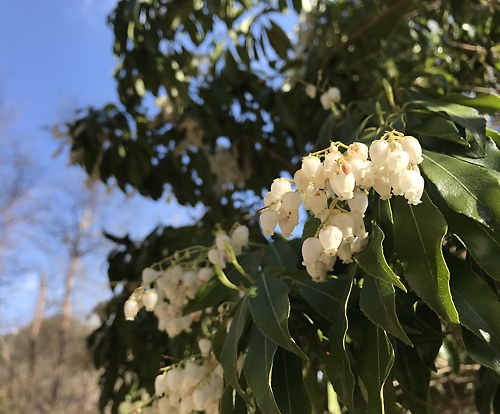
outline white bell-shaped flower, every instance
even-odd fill
[[[282,196],[281,207],[287,214],[289,214],[293,212],[297,212],[299,210],[301,203],[301,198],[299,193],[297,192],[291,191],[286,193]]]
[[[351,252],[353,255],[359,253],[364,250],[368,243],[369,239],[368,237],[369,235],[366,231],[363,235],[356,237],[355,238],[352,242],[350,246]]]
[[[353,193],[353,198],[352,198],[347,201],[350,209],[352,211],[356,211],[360,212],[363,216],[367,209],[368,205],[368,196],[366,192],[357,188],[356,187]]]
[[[179,410],[181,414],[188,414],[192,412],[196,409],[194,405],[193,396],[192,394],[187,394],[181,398],[179,405]]]
[[[337,227],[342,231],[344,241],[350,243],[354,238],[354,225],[355,225],[353,217],[347,213],[342,213],[334,215],[329,221],[329,225],[330,224]]]
[[[273,194],[273,193],[269,191],[264,197],[264,204],[265,206],[268,210],[277,211],[281,208],[281,199]]]
[[[366,232],[363,216],[360,212],[356,211],[350,211],[349,213],[348,211],[349,216],[353,218],[354,225],[353,226],[353,234],[356,238],[357,237],[363,236]]]
[[[142,277],[143,286],[144,285],[150,285],[156,278],[160,276],[161,272],[158,271],[148,267],[148,268],[143,269],[141,277]]]
[[[226,263],[228,258],[226,252],[218,249],[210,249],[208,252],[208,260],[213,264],[218,266],[222,269],[226,268]]]
[[[322,190],[315,189],[311,184],[306,191],[304,195],[304,205],[306,209],[312,211],[317,218],[327,207],[327,197],[326,193]]]
[[[393,150],[388,156],[385,163],[387,173],[388,172],[392,172],[398,174],[402,173],[408,166],[410,162],[410,158],[407,152],[403,150]]]
[[[409,156],[410,164],[420,164],[423,160],[422,154],[422,150],[419,140],[412,136],[405,136],[400,142],[405,152],[407,152]]]
[[[278,178],[273,180],[270,191],[275,197],[280,198],[287,192],[291,191],[291,184],[289,180],[285,178]]]
[[[168,389],[167,376],[165,372],[164,374],[158,375],[155,379],[154,387],[155,389],[155,394],[159,396],[160,396],[165,393]]]
[[[271,236],[274,234],[274,230],[277,224],[278,224],[279,216],[278,212],[269,210],[263,210],[260,215],[260,223],[262,227],[263,234],[267,236]]]
[[[373,187],[378,194],[379,194],[381,199],[384,200],[390,199],[392,195],[391,191],[392,187],[388,176],[384,175],[380,175],[382,176],[377,176],[377,177],[374,182]]]
[[[354,142],[348,146],[347,153],[348,158],[351,159],[359,159],[363,161],[367,161],[369,153],[369,149],[368,148],[364,143],[358,142]]]
[[[337,149],[336,151],[332,151],[327,153],[324,158],[323,164],[323,168],[325,173],[337,173],[339,166],[338,161],[341,157],[342,159],[342,155]]]
[[[136,299],[132,297],[128,299],[127,300],[124,305],[124,315],[126,320],[130,321],[134,320],[139,310],[139,305]]]
[[[202,338],[198,340],[198,346],[202,354],[208,355],[210,352],[212,348],[212,342],[210,339],[206,338]]]
[[[287,238],[291,237],[293,231],[298,224],[299,220],[299,216],[298,211],[290,212],[292,213],[287,213],[282,210],[279,215],[278,224],[282,233],[283,237]]]
[[[231,234],[230,239],[230,243],[236,256],[237,255],[241,254],[243,247],[248,246],[249,236],[249,230],[247,226],[242,225],[238,225]]]
[[[303,241],[302,248],[302,255],[305,263],[315,263],[323,252],[324,248],[321,242],[318,238],[314,237],[310,237]]]
[[[307,175],[303,169],[300,169],[295,172],[294,177],[294,181],[300,193],[304,193],[307,189],[311,180],[309,176],[307,176]]]
[[[324,226],[319,232],[319,239],[323,247],[326,254],[332,256],[336,255],[339,246],[343,239],[343,234],[342,230],[335,226],[330,225],[328,226]]]
[[[312,280],[316,282],[323,282],[326,280],[326,276],[327,272],[326,267],[324,263],[320,261],[317,261],[313,263],[307,262],[305,262],[305,265],[307,273],[311,276]]]
[[[386,160],[390,152],[390,145],[387,141],[379,139],[381,140],[374,140],[371,144],[369,148],[369,154],[374,168],[377,170],[383,169]]]
[[[404,195],[404,191],[402,189],[400,180],[401,176],[402,173],[397,173],[393,172],[388,175],[388,177],[390,184],[392,188],[392,194],[395,195],[399,196]]]
[[[209,281],[213,276],[213,269],[209,267],[203,267],[198,270],[198,275],[197,273],[198,279],[198,283],[204,284],[205,283]]]
[[[340,200],[347,200],[353,197],[353,192],[356,183],[355,178],[353,173],[349,171],[350,172],[345,173],[341,167],[338,174],[333,174],[329,177],[332,188],[337,195]],[[348,169],[350,171],[350,165]],[[343,165],[348,165],[347,163]]]
[[[424,180],[418,171],[412,170],[405,170],[401,175],[400,179],[401,187],[404,192],[404,195],[407,200],[409,204],[416,205],[420,203],[424,188]]]
[[[352,255],[351,246],[350,248],[351,243],[345,241],[340,244],[337,254],[337,257],[345,264],[351,263],[352,261]]]
[[[311,181],[313,180],[315,176],[317,171],[321,164],[321,160],[318,157],[311,155],[304,157],[302,161],[302,168],[301,168],[304,172],[305,176]]]
[[[215,242],[216,248],[224,252],[226,249],[226,243],[230,243],[230,239],[228,235],[224,232],[222,231],[218,231],[216,235]]]
[[[153,311],[157,302],[158,298],[158,295],[155,289],[149,289],[144,292],[142,299],[142,301],[147,311]]]

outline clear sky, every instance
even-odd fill
[[[0,119],[8,121],[9,129],[0,135],[0,156],[15,141],[35,160],[38,170],[43,170],[37,182],[38,192],[50,193],[63,176],[65,182],[74,188],[79,188],[84,177],[76,167],[66,167],[67,159],[63,156],[54,159],[52,155],[58,146],[58,142],[52,137],[48,129],[52,124],[70,119],[75,109],[91,105],[98,106],[117,101],[113,76],[115,61],[112,52],[113,34],[105,19],[116,3],[114,0],[55,0],[39,1],[18,0],[0,2],[0,104]],[[157,223],[180,225],[189,221],[186,211],[173,204],[147,202],[137,196],[127,201],[117,194],[113,200],[120,210],[102,223],[101,227],[119,234],[130,232],[137,237],[142,237],[153,229]],[[9,288],[9,292],[0,292],[0,299],[8,297],[9,302],[3,304],[2,319],[10,325],[28,322],[32,314],[37,288],[39,269],[33,269],[15,280],[15,284]],[[77,308],[84,313],[93,307],[97,300],[109,295],[109,291],[105,290],[106,272],[105,261],[108,251],[104,251],[92,266],[92,270],[100,282],[96,285],[101,293],[96,295],[96,289],[87,291],[81,283]],[[28,251],[23,248],[22,255],[37,255],[36,250]],[[53,292],[53,306],[57,306],[57,292]]]

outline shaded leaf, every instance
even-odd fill
[[[288,320],[290,309],[290,305],[288,297],[288,288],[287,284],[275,277],[262,274],[257,280],[255,284],[249,289],[248,294],[250,309],[255,323],[262,333],[284,348],[307,360],[307,357],[297,345],[290,335],[288,327]]]
[[[500,324],[498,319],[500,315],[500,303],[496,295],[491,289],[488,284],[473,271],[461,260],[451,255],[447,260],[451,274],[451,282],[450,282],[453,298],[459,313],[461,324],[480,338],[486,342],[500,354]]]
[[[500,112],[500,96],[492,94],[484,94],[480,93],[473,97],[468,97],[462,94],[453,93],[445,96],[439,99],[439,102],[460,104],[461,105],[477,109],[480,113],[489,114],[495,114]]]
[[[312,408],[311,403],[302,378],[302,359],[280,347],[279,347],[275,353],[272,381],[272,387],[277,405],[282,414],[307,413],[311,413]]]
[[[359,369],[359,374],[368,393],[367,410],[368,413],[385,413],[384,407],[383,388],[388,376],[394,362],[394,352],[391,344],[385,332],[377,326],[370,323],[367,329],[361,345],[358,363]]]
[[[265,413],[274,414],[280,414],[271,386],[271,375],[274,355],[277,348],[277,344],[261,333],[262,332],[252,323],[248,336],[247,345],[244,352],[243,366],[245,377],[258,405]]]
[[[360,253],[354,256],[354,259],[359,266],[368,274],[376,278],[391,284],[395,285],[406,292],[406,289],[397,276],[388,265],[384,256],[382,244],[384,237],[382,230],[374,223],[372,223],[372,232],[370,236],[370,241],[367,247]]]
[[[220,361],[224,370],[224,374],[228,382],[236,391],[244,396],[244,392],[239,383],[237,371],[237,361],[239,353],[239,342],[245,330],[249,313],[248,300],[248,296],[244,296],[239,303],[235,312],[233,318],[230,328],[220,354]]]
[[[392,284],[370,277],[365,277],[360,296],[360,307],[365,315],[373,322],[389,333],[395,336],[412,347],[412,343],[401,326],[397,317],[395,307],[395,292]]]
[[[346,339],[348,326],[347,313],[347,305],[352,287],[352,281],[348,282],[342,291],[342,300],[338,303],[335,315],[337,315],[336,319],[332,325],[328,335],[330,343],[330,353],[328,357],[326,369],[329,381],[332,383],[333,387],[339,398],[346,406],[350,412],[354,412],[354,401],[353,397],[355,385],[355,380],[349,359],[347,354],[346,343]]]
[[[421,204],[416,206],[410,205],[400,197],[394,198],[393,205],[397,255],[403,266],[406,279],[413,290],[439,315],[447,321],[458,323],[458,315],[452,300],[449,284],[449,273],[442,252],[442,242],[447,230],[446,223],[441,213],[432,203],[425,192]]]

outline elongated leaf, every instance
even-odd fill
[[[302,378],[302,359],[280,347],[279,347],[275,353],[272,381],[272,389],[281,414],[307,413],[311,413],[312,408],[311,403]]]
[[[487,169],[446,155],[425,151],[422,167],[425,174],[436,186],[440,194],[451,208],[457,212],[472,218],[482,223],[497,225],[500,221],[500,187],[499,182]]]
[[[403,405],[410,410],[412,414],[427,414],[432,411],[432,407],[427,406],[429,383],[431,375],[431,370],[423,364],[419,357],[417,350],[400,342],[395,344],[395,359],[393,371],[394,375],[403,391]]]
[[[395,291],[392,284],[370,277],[365,277],[360,296],[360,306],[363,312],[371,321],[379,326],[386,331],[395,336],[407,344],[411,346],[413,345],[401,326],[397,317],[395,307]]]
[[[452,294],[458,310],[460,317],[461,324],[480,338],[486,342],[500,354],[500,325],[499,321],[500,311],[500,303],[496,295],[485,281],[479,277],[476,273],[466,266],[464,262],[454,256],[450,256],[447,260],[451,273],[451,286]]]
[[[472,98],[466,96],[462,94],[449,94],[439,99],[439,102],[460,104],[461,105],[477,109],[480,113],[489,114],[494,114],[500,112],[500,98],[498,95],[488,94],[478,94]]]
[[[406,292],[406,289],[397,276],[388,265],[384,256],[382,244],[384,237],[382,230],[378,227],[376,223],[372,223],[372,232],[370,236],[370,241],[367,247],[360,253],[354,256],[356,262],[365,272],[374,277],[381,280],[395,285]]]
[[[318,376],[318,369],[307,360],[303,369],[304,383],[310,400],[312,405],[312,414],[323,414],[324,410],[325,398],[324,393],[319,383]]]
[[[195,298],[188,303],[183,309],[183,314],[186,315],[206,308],[212,306],[216,307],[228,297],[233,291],[221,283],[217,278],[213,278],[202,286],[198,291]]]
[[[474,138],[474,140],[480,144],[484,141],[486,125],[486,120],[477,113],[477,111],[469,107],[453,103],[449,103],[436,101],[426,101],[424,104],[429,110],[437,112],[444,112],[456,123],[462,126],[471,132]]]
[[[462,137],[454,123],[449,119],[439,116],[433,116],[430,118],[424,120],[421,124],[411,126],[412,133],[415,133],[419,135],[430,136],[447,140],[466,147],[471,147],[467,140]]]
[[[277,241],[270,244],[267,252],[265,258],[265,266],[268,267],[280,268],[284,269],[293,270],[297,269],[297,257],[295,252],[290,243],[285,241]]]
[[[328,279],[325,282],[319,283],[307,279],[294,281],[294,284],[309,305],[322,316],[331,322],[336,322],[344,313],[344,294],[350,283],[342,279]]]
[[[500,280],[500,236],[494,231],[482,224],[474,220],[457,213],[444,205],[441,209],[450,228],[450,231],[458,237],[466,247],[474,259],[483,270],[496,280]]]
[[[262,333],[284,348],[295,353],[306,360],[308,358],[297,345],[290,335],[288,327],[288,320],[290,309],[290,305],[288,297],[288,286],[282,281],[275,277],[262,274],[248,292],[250,309],[255,323]]]
[[[479,363],[491,369],[495,372],[500,375],[500,353],[488,344],[485,340],[480,338],[465,328],[462,328],[462,336],[465,347],[470,357]]]
[[[346,406],[350,412],[354,412],[354,402],[353,397],[355,385],[355,380],[347,353],[346,344],[346,339],[348,326],[347,313],[347,305],[352,287],[352,281],[347,284],[342,292],[342,301],[337,305],[338,307],[335,313],[337,317],[332,326],[329,332],[330,348],[330,353],[327,360],[327,365],[326,369],[329,381],[332,383],[333,387],[339,398]]]
[[[384,234],[383,245],[384,256],[390,258],[393,252],[394,248],[394,226],[393,215],[391,207],[389,200],[382,200],[378,198],[375,205],[374,214],[374,220],[380,228]]]
[[[384,403],[383,388],[388,376],[394,362],[394,352],[391,344],[385,332],[377,326],[370,323],[366,331],[361,347],[359,357],[359,374],[368,393],[367,412],[375,414],[378,413],[384,413]]]
[[[394,198],[393,205],[397,255],[404,268],[405,276],[410,286],[422,299],[429,306],[444,319],[448,321],[458,323],[459,318],[451,297],[449,282],[449,273],[442,252],[442,241],[447,230],[446,223],[441,213],[432,203],[425,192],[421,204],[416,206],[410,205],[400,197]]]
[[[221,364],[224,370],[224,374],[228,382],[236,391],[244,396],[244,392],[238,380],[237,367],[237,362],[239,351],[239,342],[245,330],[249,313],[248,300],[248,296],[244,296],[239,303],[236,310],[228,333],[220,354]]]
[[[253,323],[248,334],[248,343],[244,353],[243,367],[246,379],[258,405],[264,413],[276,414],[280,414],[271,386],[271,375],[273,364],[273,359],[277,348],[277,344],[264,335]]]

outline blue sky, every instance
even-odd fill
[[[106,23],[106,17],[117,2],[110,0],[60,0],[38,1],[18,0],[0,2],[0,104],[0,120],[7,121],[8,129],[0,134],[0,156],[14,143],[26,151],[36,165],[37,194],[49,199],[57,185],[64,184],[76,189],[81,186],[84,176],[76,167],[68,168],[66,156],[52,157],[59,144],[51,135],[48,129],[52,124],[70,119],[75,109],[89,105],[100,106],[117,100],[112,72],[115,65],[112,49],[113,39],[111,29]],[[138,197],[127,199],[116,192],[111,203],[119,209],[107,216],[104,212],[100,227],[119,234],[130,232],[138,238],[150,232],[157,223],[180,225],[190,220],[189,214],[200,214],[180,209],[175,203],[151,202]],[[18,274],[8,292],[0,292],[0,300],[4,300],[1,316],[4,327],[27,323],[32,316],[38,283],[39,272],[51,266],[46,259],[39,258],[40,268],[27,269],[23,275]],[[96,257],[88,270],[92,275],[93,286],[83,283],[77,284],[75,298],[75,309],[82,314],[89,312],[97,301],[110,295],[106,287],[106,250]],[[19,246],[19,255],[41,256],[34,246],[25,244]],[[61,288],[54,284],[49,304],[56,310]]]

